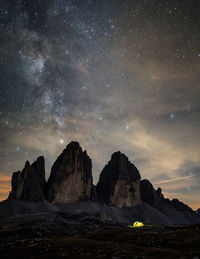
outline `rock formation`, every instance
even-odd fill
[[[96,187],[98,199],[108,204],[109,205],[113,205],[119,207],[129,207],[138,205],[141,202],[140,197],[140,174],[136,167],[131,163],[125,155],[118,151],[112,155],[111,159],[101,172],[100,176],[99,181]]]
[[[44,200],[44,194],[46,181],[45,178],[45,166],[44,159],[43,157],[39,157],[31,166],[28,160],[25,164],[25,165],[24,169],[22,171],[14,172],[12,178],[12,190],[9,196],[9,199],[19,199],[23,200],[39,202]]]
[[[141,200],[146,202],[147,203],[151,206],[155,208],[160,209],[162,205],[163,199],[164,198],[161,192],[161,190],[159,187],[156,191],[153,186],[149,180],[144,179],[144,180],[141,181],[140,186],[141,196]]]
[[[192,212],[194,211],[187,205],[177,199],[171,199],[173,200],[165,199],[165,201],[166,201],[173,207],[177,210],[181,211],[185,211]]]
[[[71,203],[79,201],[86,200],[90,198],[93,179],[92,178],[92,163],[86,151],[83,152],[78,142],[71,142],[57,159],[52,167],[50,176],[47,182],[46,189],[46,196],[47,200],[53,203]]]
[[[149,180],[143,179],[145,180],[142,180],[140,185],[141,195],[141,199],[147,203],[151,206],[157,209],[162,210],[167,206],[169,206],[177,210],[181,211],[185,211],[192,212],[192,209],[188,206],[177,199],[170,200],[165,198],[164,197],[162,193],[161,188],[158,188],[156,191],[153,186]]]
[[[195,212],[200,216],[200,208],[198,208]]]
[[[110,217],[117,221],[128,222],[133,219],[141,220],[147,223],[180,224],[200,223],[199,211],[195,212],[185,204],[176,199],[171,200],[164,198],[160,187],[156,191],[150,181],[146,180],[141,180],[140,174],[136,167],[131,163],[125,155],[118,151],[111,156],[111,159],[101,172],[97,185],[93,186],[92,171],[92,162],[86,152],[82,150],[78,142],[71,142],[56,160],[52,167],[50,176],[47,182],[45,180],[45,166],[43,157],[39,157],[31,166],[28,160],[23,170],[13,173],[12,180],[12,190],[7,200],[1,203],[0,217],[5,217],[5,215],[15,215],[23,213],[49,211],[56,211],[64,208],[64,212],[67,208],[74,209],[77,213],[77,209],[87,212],[94,213],[110,213]],[[55,206],[58,204],[65,204],[65,206]],[[80,201],[89,201],[82,203],[75,203]],[[31,200],[31,203],[26,202]]]

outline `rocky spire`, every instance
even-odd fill
[[[149,205],[154,207],[158,209],[161,209],[162,206],[163,196],[161,192],[161,190],[159,187],[156,191],[150,181],[146,179],[145,179],[141,181],[140,187],[141,193],[141,197],[142,201],[144,201],[149,204]]]
[[[131,163],[125,155],[119,151],[114,153],[111,157],[111,159],[101,172],[100,176],[99,181],[96,187],[98,198],[102,201],[110,205],[113,205],[119,207],[126,207],[135,206],[140,204],[140,174],[136,167]]]
[[[86,151],[83,152],[78,142],[71,142],[57,159],[52,167],[50,176],[47,182],[46,189],[46,197],[48,201],[55,203],[70,203],[88,199],[90,198],[93,179],[92,178],[92,163]]]
[[[9,196],[10,199],[20,199],[30,201],[34,201],[38,202],[43,200],[44,198],[44,193],[46,181],[45,178],[45,168],[44,157],[40,156],[31,166],[28,160],[25,164],[25,165],[24,169],[22,171],[14,172],[12,178],[12,190]]]

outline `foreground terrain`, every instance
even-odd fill
[[[126,259],[131,258],[200,258],[200,225],[180,226],[172,226],[150,225],[140,228],[130,228],[127,226],[107,221],[98,215],[92,218],[82,217],[79,220],[78,215],[71,217],[71,224],[69,216],[65,221],[60,214],[49,218],[49,215],[39,215],[28,216],[28,219],[20,217],[11,217],[0,221],[0,258],[67,258],[72,259],[77,258],[114,258],[112,259],[122,258]]]

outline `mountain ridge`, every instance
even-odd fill
[[[47,208],[51,208],[56,210],[60,208],[67,208],[71,207],[77,210],[78,205],[83,212],[87,206],[93,207],[93,212],[102,211],[110,213],[115,219],[114,210],[120,220],[130,219],[131,214],[135,214],[139,219],[142,214],[141,220],[150,222],[155,222],[155,214],[159,218],[158,222],[178,224],[185,224],[200,222],[200,217],[190,207],[176,199],[171,200],[164,198],[161,188],[155,189],[148,179],[141,180],[141,175],[137,168],[129,160],[127,156],[119,151],[113,153],[110,160],[105,166],[99,176],[99,180],[96,185],[93,184],[92,167],[92,161],[86,151],[83,151],[79,143],[75,141],[71,141],[66,147],[53,164],[50,175],[47,181],[45,179],[45,163],[43,157],[39,157],[32,165],[27,161],[23,170],[13,173],[12,180],[12,190],[8,198],[9,204],[12,208],[12,200],[15,206],[21,206],[19,201],[24,201],[29,208],[26,202],[44,203]],[[15,208],[12,213],[21,212],[20,208]],[[35,204],[35,211],[41,210]],[[6,207],[5,201],[2,206]]]

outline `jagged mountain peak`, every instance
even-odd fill
[[[128,157],[119,151],[112,154],[111,159],[101,172],[98,184],[97,185],[97,193],[99,198],[108,204],[114,205],[119,207],[130,206],[134,206],[141,203],[140,197],[140,193],[139,189],[140,183],[140,174],[138,170],[128,159]]]
[[[121,208],[124,207],[135,207],[135,209],[142,207],[149,206],[149,211],[155,210],[157,214],[163,213],[173,222],[177,223],[182,222],[189,222],[191,216],[191,223],[194,217],[199,217],[193,210],[183,203],[176,199],[171,200],[164,198],[160,186],[156,191],[151,183],[148,179],[141,180],[140,174],[138,170],[129,160],[127,156],[119,151],[113,153],[110,160],[105,166],[101,172],[97,186],[93,186],[92,169],[92,162],[85,149],[84,152],[77,141],[71,141],[66,147],[53,164],[47,185],[45,179],[45,164],[44,157],[40,156],[36,161],[31,164],[27,160],[22,171],[13,172],[12,183],[12,190],[8,200],[19,200],[39,202],[46,198],[49,202],[56,203],[75,203],[79,201],[91,201],[96,202],[95,207],[100,201],[112,207],[113,206]]]
[[[56,160],[52,167],[50,176],[47,182],[46,189],[46,199],[54,203],[69,203],[76,202],[82,200],[86,200],[90,198],[91,191],[93,179],[92,178],[92,162],[86,151],[82,151],[82,149],[79,143],[75,141],[71,141],[66,147],[61,154]]]
[[[25,165],[22,171],[18,171],[13,173],[12,178],[12,190],[9,196],[9,199],[18,199],[30,201],[40,201],[44,200],[44,192],[46,183],[45,176],[45,168],[44,157],[40,157],[30,165],[30,161],[26,161]]]

